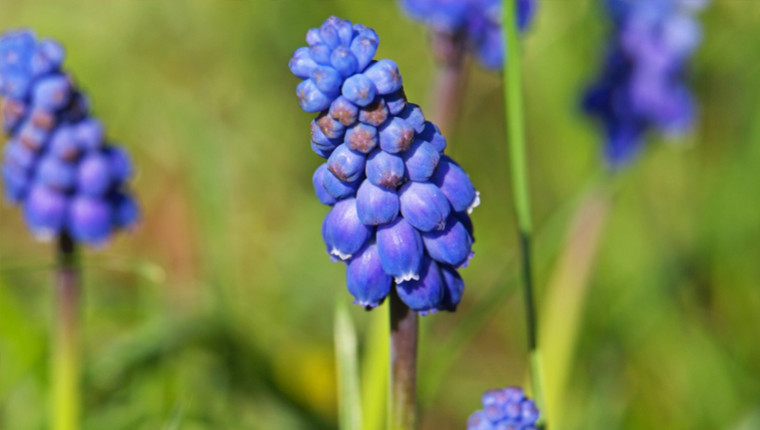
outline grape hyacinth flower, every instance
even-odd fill
[[[503,0],[400,0],[403,8],[413,19],[421,21],[430,27],[435,33],[448,35],[463,42],[467,49],[475,55],[483,66],[489,69],[497,70],[503,67],[505,50],[502,26],[502,15]],[[518,0],[518,25],[521,31],[526,30],[532,21],[536,6],[536,0]]]
[[[605,136],[605,157],[612,167],[624,166],[638,154],[647,132],[657,130],[667,135],[681,134],[689,129],[695,118],[695,105],[685,79],[688,61],[701,40],[701,28],[694,16],[708,2],[701,0],[608,0],[606,4],[612,23],[612,33],[602,69],[596,81],[586,91],[583,102],[584,109],[599,121]]]
[[[89,114],[88,99],[77,87],[70,75],[62,70],[65,50],[51,39],[38,40],[31,31],[23,30],[5,33],[0,40],[0,88],[3,128],[9,138],[4,150],[1,170],[5,197],[9,202],[22,206],[27,225],[36,237],[44,239],[67,235],[77,242],[101,246],[116,230],[130,227],[137,221],[138,208],[127,187],[132,171],[129,157],[123,149],[106,142],[104,129],[101,123]]]
[[[435,124],[426,120],[419,106],[407,102],[400,73],[395,62],[387,59],[374,60],[379,38],[373,29],[331,16],[320,27],[309,30],[306,37],[308,46],[297,49],[290,61],[290,70],[302,81],[296,90],[302,110],[318,114],[311,126],[311,145],[313,150],[327,161],[316,170],[312,178],[316,194],[321,202],[331,207],[322,225],[323,237],[330,257],[347,265],[347,285],[357,304],[369,309],[379,306],[394,288],[401,300],[414,311],[423,315],[440,310],[455,310],[461,298],[464,284],[458,273],[459,268],[466,266],[472,255],[473,232],[469,214],[479,203],[479,196],[464,170],[444,153],[446,141]]]
[[[469,418],[467,424],[467,430],[499,430],[503,429],[518,430],[534,430],[539,417],[539,412],[534,402],[526,397],[524,391],[517,387],[508,387],[504,389],[497,389],[486,391],[482,397],[483,409],[474,412]]]

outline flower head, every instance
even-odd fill
[[[533,401],[527,398],[523,390],[517,387],[508,387],[504,389],[489,390],[482,395],[483,409],[475,411],[469,418],[467,424],[467,430],[493,430],[502,429],[525,430],[534,430],[540,414]]]
[[[5,197],[12,203],[22,206],[27,224],[34,234],[43,239],[67,233],[77,241],[88,244],[102,244],[118,229],[129,227],[136,222],[139,209],[125,186],[132,173],[130,159],[124,151],[106,141],[102,125],[89,114],[88,100],[62,68],[64,50],[57,42],[50,40],[38,40],[31,31],[22,30],[3,34],[0,38],[0,95],[2,99],[3,129],[10,139],[3,150],[2,175]]]
[[[648,131],[657,130],[669,135],[683,133],[689,129],[695,117],[694,102],[684,78],[689,59],[701,40],[701,30],[693,14],[707,2],[691,0],[607,0],[607,10],[611,18],[613,27],[608,49],[599,77],[586,91],[583,102],[586,111],[600,121],[605,137],[605,156],[610,165],[614,167],[625,165],[637,154]]]
[[[357,304],[369,309],[381,304],[393,288],[408,306],[421,314],[445,310],[453,311],[461,300],[464,284],[457,271],[471,259],[473,238],[469,213],[479,202],[478,194],[463,169],[443,153],[447,143],[434,124],[426,120],[420,107],[406,101],[398,65],[389,59],[373,60],[380,39],[373,30],[332,16],[319,28],[309,30],[306,39],[309,46],[297,49],[290,62],[290,70],[302,80],[297,92],[302,109],[318,115],[311,125],[312,149],[327,161],[316,169],[312,181],[319,201],[332,208],[323,222],[322,231],[327,250],[333,260],[347,264],[347,285]]]
[[[434,32],[446,34],[463,40],[465,44],[485,67],[491,69],[500,69],[503,64],[505,49],[502,31],[502,14],[503,0],[400,0],[402,7],[411,17],[428,25]],[[537,0],[518,0],[517,20],[519,29],[523,31],[527,29],[533,19]]]

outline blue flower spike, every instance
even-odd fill
[[[522,430],[536,430],[540,413],[537,409],[533,400],[527,398],[523,390],[517,387],[508,387],[504,389],[497,389],[486,391],[482,397],[483,409],[475,411],[469,418],[467,424],[467,430],[497,430],[501,429]]]
[[[458,271],[472,258],[473,232],[468,212],[479,203],[478,194],[463,169],[443,154],[447,143],[436,125],[426,120],[421,107],[407,102],[398,65],[391,59],[374,59],[380,40],[374,30],[331,16],[319,27],[307,31],[306,40],[309,46],[297,48],[288,64],[294,75],[302,80],[296,94],[303,110],[318,115],[311,125],[311,147],[326,162],[318,167],[312,177],[315,192],[320,202],[331,207],[322,225],[323,238],[331,260],[346,263],[346,283],[357,304],[370,310],[381,304],[394,288],[403,302],[421,315],[457,309],[464,291],[464,282]],[[98,170],[93,166],[91,175],[95,176]]]
[[[701,29],[695,15],[708,2],[688,0],[606,0],[607,10],[612,22],[610,42],[598,77],[584,93],[583,109],[598,121],[604,135],[604,155],[609,167],[618,168],[628,165],[640,152],[649,131],[658,131],[667,136],[679,135],[689,130],[695,119],[695,104],[685,81],[688,61],[701,40]]]
[[[87,99],[62,67],[65,55],[62,47],[53,40],[38,40],[30,30],[6,32],[0,36],[0,96],[2,100],[3,129],[9,138],[2,161],[2,178],[6,200],[22,207],[27,225],[36,237],[47,240],[66,234],[79,243],[95,246],[105,245],[116,231],[131,228],[139,219],[139,209],[127,186],[132,174],[131,162],[125,151],[107,143],[102,123],[90,115]]]

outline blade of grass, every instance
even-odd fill
[[[539,334],[547,359],[545,370],[552,383],[546,390],[546,406],[548,415],[552,416],[553,426],[560,427],[563,419],[562,399],[572,366],[574,346],[578,333],[581,318],[587,295],[589,282],[604,228],[611,205],[611,195],[602,183],[600,188],[592,191],[581,206],[573,219],[564,242],[564,246],[547,287],[546,300],[543,310],[542,330]]]
[[[335,310],[334,334],[336,365],[338,384],[339,416],[340,430],[362,430],[361,394],[358,373],[357,343],[355,329],[349,313],[343,300],[338,299],[336,303]]]
[[[388,328],[390,324],[387,306],[385,304],[371,311],[371,319],[362,364],[362,406],[365,430],[383,430],[386,425],[385,421],[387,414],[387,401],[389,374],[389,368],[387,358],[390,354],[389,347],[390,340]]]

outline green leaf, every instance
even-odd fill
[[[339,425],[341,430],[362,430],[362,415],[360,386],[358,375],[358,365],[356,332],[352,321],[345,304],[341,299],[336,302],[334,337],[338,384],[339,416]]]

